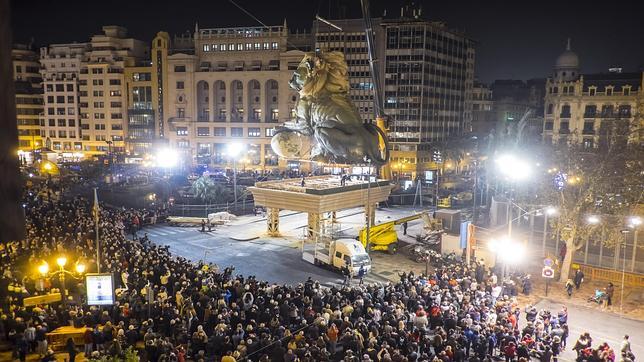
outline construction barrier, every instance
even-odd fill
[[[624,279],[624,285],[630,287],[644,287],[644,274],[638,274],[627,272],[623,273],[619,270],[601,268],[583,264],[573,264],[573,270],[576,266],[584,273],[584,277],[590,280],[610,282],[617,285],[621,285],[623,276]]]

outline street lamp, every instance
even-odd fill
[[[522,160],[511,154],[505,154],[500,156],[496,160],[497,170],[503,175],[512,180],[521,180],[527,178],[531,173],[531,169],[530,165],[526,162]]]
[[[235,142],[233,143],[229,143],[227,147],[227,152],[229,156],[233,159],[233,181],[234,203],[234,207],[236,211],[237,205],[237,171],[236,162],[237,156],[244,150],[244,145],[240,143]]]
[[[178,153],[174,150],[167,148],[165,148],[158,151],[156,155],[156,161],[158,166],[164,168],[171,168],[175,166],[178,162]]]
[[[551,206],[550,207],[546,207],[544,211],[544,222],[542,240],[542,253],[545,257],[545,254],[546,256],[545,249],[547,234],[548,222],[548,218],[556,215],[557,213],[557,209]]]
[[[594,215],[591,215],[587,217],[586,221],[590,224],[598,224],[600,222],[600,218],[598,216]]]
[[[623,312],[624,287],[625,281],[625,276],[626,254],[626,235],[631,232],[630,231],[629,229],[624,229],[619,231],[624,235],[623,245],[622,243],[621,247],[622,246],[624,251],[623,254],[622,278],[621,282],[620,303],[620,314],[624,313]],[[617,253],[620,250],[616,250]]]
[[[633,231],[633,239],[634,243],[632,256],[631,263],[631,272],[635,271],[634,270],[638,245],[638,229],[642,222],[641,218],[637,216],[634,216],[630,218],[629,223],[629,227],[634,230]]]
[[[500,239],[492,239],[488,244],[489,250],[496,254],[497,257],[503,262],[502,275],[502,280],[506,279],[505,278],[507,264],[517,264],[522,262],[525,257],[526,250],[524,244],[513,241],[507,237]]]
[[[58,274],[61,285],[61,298],[64,306],[66,305],[67,299],[67,293],[65,279],[66,273],[73,278],[77,278],[73,273],[65,269],[68,260],[66,256],[62,255],[56,259],[57,266],[59,266],[59,270],[51,274],[52,277]],[[49,271],[49,266],[47,262],[43,261],[43,263],[37,267],[38,271],[43,277],[48,275]],[[78,260],[75,265],[75,272],[78,274],[82,274],[85,272],[86,268],[85,264],[80,260]]]

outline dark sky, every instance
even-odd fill
[[[527,79],[549,75],[556,57],[564,50],[567,37],[571,37],[573,50],[579,55],[583,72],[601,72],[612,66],[623,66],[625,71],[638,71],[644,67],[644,22],[641,2],[631,1],[532,0],[498,1],[421,0],[426,18],[448,22],[448,26],[463,30],[477,42],[476,74],[481,81],[490,82],[496,79]],[[27,42],[33,37],[37,46],[56,43],[88,40],[91,34],[99,33],[102,25],[121,25],[127,27],[130,35],[138,39],[150,41],[158,30],[165,30],[172,34],[194,29],[195,20],[202,27],[253,26],[260,25],[226,0],[177,0],[173,1],[109,0],[92,0],[13,0],[13,29],[16,42]],[[309,28],[316,13],[330,19],[339,17],[343,6],[348,17],[362,17],[358,0],[234,0],[268,25],[280,25],[286,17],[290,27]],[[398,13],[400,0],[372,0],[372,16],[380,16],[386,6],[390,12]]]

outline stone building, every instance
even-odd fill
[[[496,126],[496,120],[494,112],[494,103],[492,90],[486,85],[481,83],[475,82],[472,91],[472,116],[471,129],[474,134],[478,136],[487,136]]]
[[[91,46],[87,43],[73,43],[71,44],[54,44],[40,48],[40,60],[44,94],[44,115],[41,123],[42,127],[41,134],[46,146],[59,154],[65,160],[78,160],[84,156],[80,128],[79,95],[79,77],[84,55]]]
[[[572,143],[581,144],[587,148],[606,147],[611,140],[638,140],[638,133],[632,131],[641,125],[644,108],[644,94],[642,90],[644,72],[624,73],[619,68],[607,73],[591,74],[581,74],[579,58],[571,49],[569,40],[566,50],[557,58],[552,77],[547,79],[544,112],[543,141],[549,143]]]
[[[167,58],[168,86],[166,97],[167,123],[165,134],[171,148],[178,150],[187,164],[211,165],[217,168],[225,168],[232,165],[232,158],[227,155],[227,145],[234,142],[244,145],[244,152],[237,159],[240,168],[268,171],[286,165],[273,151],[270,144],[275,126],[292,118],[298,94],[287,85],[304,54],[303,50],[310,50],[310,34],[289,34],[286,22],[283,26],[236,28],[195,29],[193,41],[194,49],[175,52]],[[293,162],[289,167],[298,168],[299,162]]]
[[[41,135],[40,119],[43,113],[43,98],[42,81],[40,73],[40,67],[37,54],[26,45],[15,44],[12,50],[13,78],[15,83],[16,111],[19,144],[18,152],[22,162],[32,162],[36,151],[43,146]]]
[[[119,26],[103,26],[103,33],[92,36],[88,49],[84,55],[80,70],[79,80],[81,131],[84,152],[88,155],[111,153],[125,153],[125,124],[124,120],[127,115],[127,97],[124,90],[124,68],[131,66],[135,66],[140,60],[149,59],[149,47],[145,42],[127,37],[127,30]]]

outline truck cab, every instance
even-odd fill
[[[342,268],[346,265],[348,265],[350,270],[353,275],[357,275],[361,266],[364,266],[366,272],[368,273],[371,268],[371,260],[364,247],[360,242],[354,239],[339,239],[332,242],[331,250],[334,251],[333,256],[332,266],[338,269]]]

